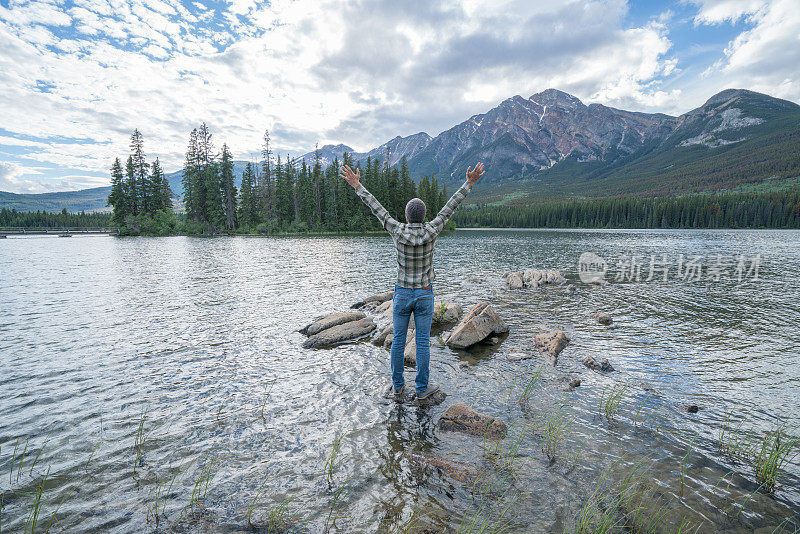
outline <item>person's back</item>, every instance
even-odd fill
[[[432,221],[424,222],[426,209],[423,201],[416,198],[409,201],[406,207],[406,223],[401,223],[391,217],[385,209],[360,182],[360,170],[354,172],[347,165],[342,168],[340,176],[350,184],[393,238],[397,253],[398,273],[393,302],[393,337],[391,355],[392,384],[388,387],[386,396],[398,401],[404,400],[405,387],[403,372],[403,363],[407,332],[412,312],[414,316],[417,372],[415,390],[417,399],[422,400],[438,390],[438,386],[429,382],[429,340],[433,311],[433,292],[431,284],[434,280],[433,257],[435,242],[455,210],[483,174],[483,165],[479,162],[474,170],[470,167],[467,172],[467,180],[453,195]]]

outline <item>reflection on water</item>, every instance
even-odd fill
[[[77,237],[69,240],[45,238],[5,239],[0,248],[0,488],[3,492],[2,527],[22,531],[43,477],[41,519],[47,525],[58,506],[54,530],[137,532],[155,528],[207,532],[249,530],[250,524],[285,527],[291,531],[395,531],[402,528],[456,529],[460,523],[508,522],[511,531],[565,531],[605,476],[614,482],[643,465],[654,488],[647,501],[663,505],[664,523],[678,524],[683,517],[702,531],[741,531],[797,523],[800,504],[800,466],[790,462],[774,496],[759,491],[752,467],[720,452],[719,437],[726,418],[759,436],[779,423],[797,427],[798,350],[800,233],[776,231],[461,231],[438,240],[436,296],[468,306],[489,299],[512,330],[501,345],[468,353],[451,351],[433,340],[432,375],[449,395],[441,406],[425,409],[385,404],[376,394],[388,379],[388,352],[364,342],[329,350],[304,350],[298,329],[323,312],[346,308],[361,296],[391,288],[394,275],[393,247],[386,237],[225,239]],[[579,283],[576,259],[587,250],[609,259],[625,255],[761,255],[758,281],[685,282],[677,279],[614,283],[604,288]],[[438,432],[436,422],[448,404],[463,402],[510,424],[509,437],[498,446],[473,437]],[[508,291],[500,278],[504,271],[528,267],[557,268],[579,287],[573,294],[560,288]],[[572,340],[553,368],[536,358],[517,362],[506,359],[511,352],[531,352],[535,333],[562,328]],[[424,453],[475,467],[483,478],[467,484],[409,462],[409,452]],[[605,375],[587,370],[580,362],[588,354],[609,359],[618,372]],[[330,483],[322,470],[337,436],[344,436]],[[600,408],[612,391],[622,391],[620,410],[607,418]],[[613,327],[601,327],[588,317],[597,310],[613,315]],[[562,376],[579,376],[583,384],[573,392],[563,392]],[[526,402],[518,399],[539,369],[543,373]],[[212,474],[203,499],[195,486],[203,473]],[[688,403],[701,407],[695,415],[682,409]]]

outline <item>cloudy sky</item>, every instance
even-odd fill
[[[679,114],[701,104],[714,93],[728,87],[749,88],[800,103],[800,11],[796,0],[619,0],[597,1],[547,0],[338,0],[195,0],[0,0],[0,191],[43,192],[108,185],[108,169],[115,156],[125,156],[133,127],[144,133],[148,158],[159,157],[168,171],[179,169],[190,129],[204,121],[210,125],[218,147],[226,141],[237,159],[255,158],[265,128],[270,130],[274,147],[281,153],[303,153],[320,144],[344,142],[357,150],[367,150],[393,137],[424,131],[434,135],[514,94],[527,96],[553,86],[584,100],[629,109]]]

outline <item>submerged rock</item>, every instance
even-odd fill
[[[604,359],[599,363],[593,356],[589,355],[583,359],[583,364],[587,367],[593,370],[605,372],[610,372],[615,370],[608,360],[609,359]]]
[[[505,435],[508,427],[501,421],[496,420],[492,417],[480,413],[461,403],[450,405],[438,421],[439,430],[444,431],[459,432],[481,437],[485,436],[490,439],[502,439]]]
[[[683,407],[686,412],[691,413],[696,413],[699,411],[699,407],[696,405],[690,404],[692,405],[686,405]]]
[[[312,336],[320,332],[332,327],[346,323],[359,320],[366,317],[363,312],[337,312],[328,315],[308,325],[299,331],[305,335]]]
[[[350,307],[353,309],[357,309],[362,307],[371,302],[376,302],[380,304],[384,302],[393,298],[393,291],[389,291],[369,296],[362,300],[357,302]]]
[[[303,344],[303,348],[319,348],[359,338],[373,331],[376,327],[374,322],[370,317],[365,317],[359,320],[352,321],[337,325],[323,330],[316,334],[309,337]]]
[[[569,379],[568,377],[564,377],[563,381],[568,381],[567,385],[562,389],[565,391],[573,391],[582,384],[580,379],[576,378]]]
[[[551,362],[554,363],[559,354],[569,342],[569,339],[563,331],[556,331],[552,332],[539,334],[535,336],[535,346],[539,351],[548,356]]]
[[[427,455],[416,453],[408,453],[408,457],[410,462],[420,468],[433,470],[441,476],[445,476],[461,482],[469,482],[477,478],[478,472],[476,468],[467,464],[444,459],[440,457]]]
[[[608,325],[612,324],[613,320],[611,316],[608,313],[601,312],[595,313],[590,314],[589,318],[596,320],[599,324],[604,325]]]
[[[417,399],[415,394],[413,398],[412,397],[411,403],[413,406],[426,407],[436,406],[442,403],[446,399],[447,395],[442,389],[431,394],[424,399]]]
[[[454,349],[465,349],[482,341],[493,334],[500,334],[507,333],[509,329],[505,323],[487,302],[481,302],[476,304],[447,337],[445,341],[447,346]]]

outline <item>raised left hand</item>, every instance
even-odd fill
[[[349,166],[345,165],[340,169],[340,177],[343,179],[354,188],[357,188],[360,184],[360,168],[355,173]]]

